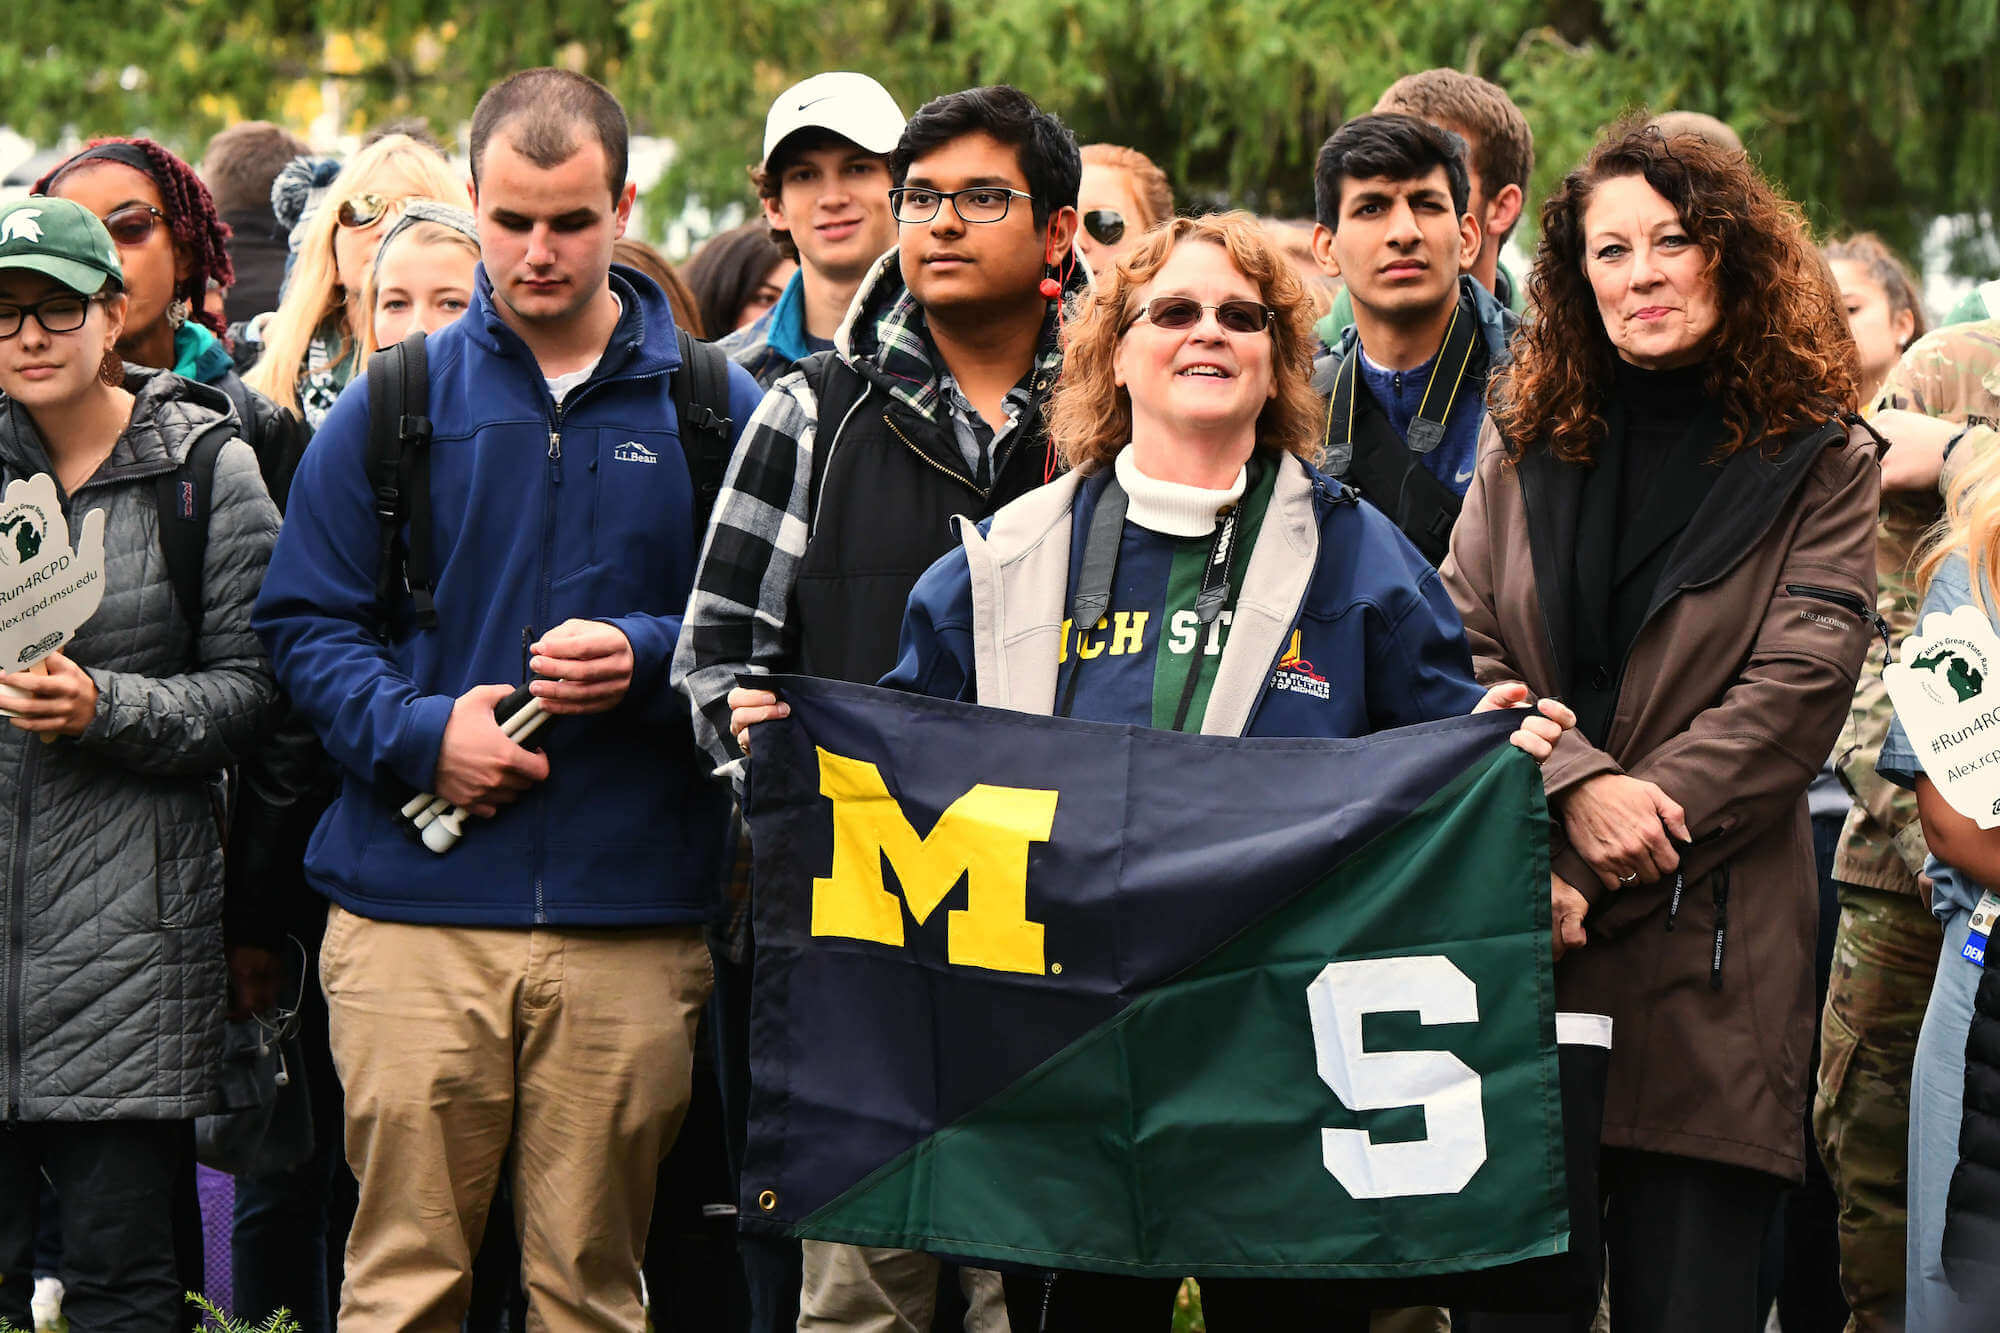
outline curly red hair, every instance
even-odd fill
[[[1562,461],[1583,464],[1605,437],[1604,405],[1612,388],[1617,354],[1606,331],[1585,267],[1583,219],[1597,186],[1608,180],[1640,176],[1668,202],[1707,259],[1706,272],[1717,293],[1720,316],[1707,359],[1707,391],[1723,404],[1727,435],[1716,455],[1721,458],[1770,437],[1784,437],[1857,408],[1858,359],[1841,300],[1797,206],[1777,194],[1742,154],[1692,135],[1665,136],[1636,117],[1613,126],[1542,207],[1540,241],[1527,295],[1533,314],[1514,338],[1512,363],[1493,378],[1488,405],[1514,459],[1533,448],[1546,448]]]

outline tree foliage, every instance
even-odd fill
[[[1703,109],[1736,125],[1766,170],[1826,227],[1875,227],[1906,247],[1935,215],[1973,212],[1991,231],[2000,163],[2000,0],[1686,0],[1671,6],[1635,0],[1358,0],[1337,6],[1306,0],[918,0],[758,0],[735,6],[704,0],[523,0],[487,7],[427,0],[192,0],[136,8],[124,0],[73,0],[65,6],[14,6],[0,50],[0,121],[31,135],[148,131],[189,151],[223,123],[250,115],[301,121],[317,87],[338,88],[354,122],[420,113],[448,131],[466,119],[481,88],[512,67],[556,62],[602,77],[625,101],[639,130],[673,137],[681,150],[665,188],[716,203],[742,197],[769,100],[788,83],[826,67],[871,71],[910,109],[938,93],[980,82],[1013,81],[1063,116],[1083,139],[1134,144],[1163,164],[1189,204],[1235,203],[1290,216],[1310,212],[1310,159],[1324,137],[1404,72],[1441,64],[1470,70],[1507,86],[1537,132],[1536,198],[1545,195],[1606,122],[1630,107]]]

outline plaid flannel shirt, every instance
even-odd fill
[[[790,668],[796,651],[795,632],[788,622],[792,595],[809,536],[809,497],[819,416],[817,397],[803,372],[792,372],[776,382],[753,415],[727,470],[714,510],[671,669],[672,684],[692,701],[695,739],[741,797],[747,762],[729,730],[728,694],[742,673],[769,674]],[[837,355],[873,367],[873,378],[915,411],[940,424],[951,419],[919,305],[902,285],[893,251],[880,260],[839,339]],[[722,942],[739,959],[747,913],[746,869],[739,859]],[[1035,377],[1054,377],[1062,356],[1051,315],[1035,364]]]

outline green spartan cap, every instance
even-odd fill
[[[0,208],[0,271],[18,269],[41,273],[82,295],[94,295],[104,287],[106,278],[123,287],[122,270],[114,243],[97,217],[74,201],[34,196]]]

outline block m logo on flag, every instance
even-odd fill
[[[923,924],[963,878],[967,882],[966,907],[948,912],[947,957],[951,965],[1040,974],[1044,966],[1043,927],[1026,919],[1028,848],[1049,838],[1058,800],[1056,791],[976,785],[948,807],[928,835],[919,836],[888,791],[877,766],[817,749],[821,793],[832,803],[833,847],[831,875],[812,881],[811,933],[815,936],[839,936],[897,946],[904,944],[904,903],[917,924]],[[886,858],[904,889],[902,903],[884,888],[883,863]]]

